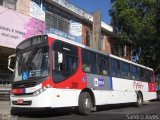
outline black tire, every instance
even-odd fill
[[[136,105],[137,107],[141,107],[143,104],[143,99],[142,94],[138,92],[137,95],[137,100]]]
[[[82,92],[79,97],[78,109],[80,113],[80,114],[85,115],[87,115],[91,113],[92,103],[91,97],[89,93],[87,92]]]
[[[19,113],[18,109],[14,108],[10,108],[12,109],[10,111],[11,115],[19,115]]]

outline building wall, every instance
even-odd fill
[[[39,19],[40,21],[44,21],[46,25],[45,31],[42,32],[57,34],[67,38],[73,40],[91,47],[93,46],[92,44],[94,40],[92,35],[93,33],[93,26],[89,21],[89,20],[93,18],[93,16],[91,16],[86,12],[75,6],[67,2],[68,1],[65,2],[61,0],[58,1],[54,0],[51,1],[47,0],[48,1],[42,0],[15,0],[13,1],[17,1],[15,10],[16,8],[17,12],[19,12],[28,16]],[[106,33],[102,35],[102,38],[100,42],[101,46],[100,50],[102,50],[108,53],[111,53],[118,56],[127,58],[129,58],[125,56],[131,56],[130,44],[128,47],[127,47],[119,41],[115,40],[117,39],[113,37],[107,37],[112,33],[108,32],[104,32]],[[75,12],[80,13],[78,14],[85,17],[81,18],[80,18],[73,14],[73,12]],[[10,3],[4,3],[10,5],[4,5],[7,6],[11,6]],[[127,48],[127,49],[126,54],[125,52],[125,48]],[[85,19],[84,18],[88,19],[88,23]],[[68,9],[67,11],[67,7],[71,10],[69,11]],[[63,7],[58,7],[58,6],[62,6]],[[2,0],[3,2],[6,0]],[[10,8],[14,8],[14,5],[13,7]],[[109,27],[105,28],[108,29],[108,28]]]
[[[13,72],[12,73],[9,69],[8,71],[8,57],[13,54],[15,54],[15,49],[18,44],[25,39],[33,35],[41,34],[45,33],[45,22],[42,21],[37,19],[30,16],[29,15],[29,9],[30,5],[29,4],[29,0],[17,0],[17,5],[14,1],[14,0],[11,2],[7,2],[7,0],[2,0],[2,2],[0,6],[0,30],[0,85],[8,84],[8,82],[13,80],[13,76],[12,78]],[[11,65],[15,66],[14,65],[15,61],[12,61]],[[23,1],[24,3],[24,4],[22,3]],[[26,5],[26,9],[25,7]],[[1,95],[1,91],[0,93]]]
[[[90,35],[91,31],[89,27],[89,26],[83,24],[82,31],[82,44],[84,44],[88,46],[91,46],[91,42],[90,44],[91,39],[92,39]]]
[[[15,49],[18,44],[23,40],[33,35],[41,34],[46,33],[52,33],[86,45],[93,48],[93,24],[91,23],[93,16],[84,11],[77,7],[67,2],[62,2],[62,0],[33,0],[0,0],[0,20],[1,18],[0,27],[0,85],[7,84],[13,80],[13,73],[9,71],[7,67],[8,61],[8,56],[15,53]],[[119,41],[114,37],[109,36],[114,36],[112,32],[112,27],[108,25],[101,22],[103,30],[99,31],[102,33],[101,36],[98,49],[99,49],[107,53],[109,53],[131,60],[131,49],[130,45],[124,44],[123,42]],[[79,15],[72,14],[76,11]],[[67,10],[68,7],[72,10]],[[60,6],[56,3],[61,4]],[[104,30],[104,26],[105,28],[107,30]],[[77,16],[80,15],[81,17]]]
[[[106,36],[105,36],[104,40],[105,38],[104,43],[104,47],[105,45],[104,50],[105,52],[109,53],[113,52],[111,50],[110,38]]]
[[[0,18],[5,17],[1,23],[0,24],[3,27],[10,30],[10,31],[7,31],[0,29],[0,32],[3,33],[5,32],[6,36],[0,36],[0,40],[1,40],[0,46],[15,48],[17,44],[23,40],[24,39],[32,35],[38,34],[49,33],[53,33],[59,35],[86,45],[92,47],[93,35],[92,37],[93,31],[93,25],[88,21],[78,17],[70,12],[66,12],[68,11],[62,8],[65,6],[61,7],[57,7],[56,3],[57,2],[53,0],[54,2],[49,1],[47,2],[42,0],[43,2],[42,4],[41,0],[17,0],[15,11],[11,9],[3,8],[5,7],[0,6],[1,11],[0,12],[3,12],[2,8],[8,10],[5,13],[0,15],[2,17]],[[100,40],[101,46],[100,50],[128,59],[132,58],[131,57],[131,51],[130,46],[125,47],[127,46],[114,38],[116,37],[109,37],[111,33],[109,32],[103,32],[102,30],[103,33],[101,41]],[[84,12],[79,9],[80,14],[84,15],[85,19],[87,16],[89,21],[90,17],[86,12]],[[7,39],[6,35],[9,35],[13,35],[19,39],[17,39],[11,38],[14,40]],[[9,23],[11,19],[12,19],[14,23],[16,26],[12,26],[14,25]],[[20,31],[16,33],[15,32],[15,31]],[[12,30],[13,30],[13,32],[9,32]],[[18,34],[20,33],[25,33],[23,34]],[[8,19],[8,21],[6,20],[5,19]],[[74,8],[73,5],[72,8]],[[75,9],[78,10],[78,8]],[[6,15],[4,16],[1,15]]]
[[[0,46],[12,48],[16,48],[16,47],[20,42],[29,37],[33,35],[42,34],[45,32],[45,22],[39,20],[35,18],[28,16],[25,15],[15,11],[11,9],[5,8],[7,7],[0,6],[0,13],[2,13],[4,14],[0,14],[1,21],[0,24]]]
[[[30,15],[30,6],[31,0],[17,0],[17,6],[16,11],[22,13],[26,15]]]

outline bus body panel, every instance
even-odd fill
[[[152,100],[157,98],[157,93],[155,92],[143,92],[143,100],[145,101]]]
[[[113,89],[117,91],[117,90],[120,91],[127,91],[131,92],[136,91],[144,91],[148,92],[149,91],[148,84],[149,83],[138,81],[125,79],[112,77],[113,87]]]
[[[156,83],[148,83],[149,88],[149,92],[156,92]]]
[[[81,91],[76,89],[61,89],[51,88],[47,88],[47,90],[40,94],[36,96],[26,96],[28,95],[24,96],[23,95],[19,96],[15,96],[11,95],[11,106],[14,107],[20,107],[24,108],[22,107],[29,108],[48,108],[46,107],[52,108],[65,107],[78,106],[78,98]],[[13,101],[17,102],[19,100],[23,100],[23,102],[30,101],[31,101],[31,105],[22,105],[24,104],[15,105],[14,106]],[[72,99],[69,97],[72,96]]]
[[[96,90],[112,90],[112,78],[108,76],[106,76],[91,74],[87,73],[87,84],[88,88],[90,88]]]
[[[96,105],[101,105],[112,104],[127,103],[132,102],[136,102],[137,98],[136,100],[136,93],[134,92],[116,91],[112,91],[100,90],[93,90],[94,96],[95,94]]]
[[[14,107],[19,107],[34,108],[52,107],[51,106],[50,100],[51,96],[49,94],[49,90],[47,90],[42,93],[36,96],[26,96],[28,95],[22,96],[24,95],[15,96],[11,95],[11,106]],[[32,103],[28,105],[23,105],[23,103],[16,103],[20,100],[24,102],[29,101]],[[15,104],[13,104],[14,100],[15,102]],[[16,104],[20,104],[18,105],[14,105]]]

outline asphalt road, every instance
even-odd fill
[[[40,112],[36,113],[32,112],[27,115],[26,114],[19,116],[10,116],[11,120],[160,120],[160,101],[151,101],[153,102],[148,102],[143,105],[142,107],[138,108],[136,107],[132,104],[123,104],[113,105],[99,106],[97,112],[93,112],[93,113],[87,116],[83,116],[79,115],[76,113],[71,109],[60,109],[57,111],[53,111],[48,113]],[[5,117],[3,113],[3,119],[5,119],[6,115]],[[2,111],[4,111],[5,107],[4,106]],[[0,114],[1,112],[1,105],[0,107]],[[6,108],[9,110],[10,108],[11,107]],[[7,115],[9,116],[9,112]],[[3,106],[5,105],[4,103]],[[1,104],[1,100],[0,102]],[[7,103],[6,105],[8,105]]]

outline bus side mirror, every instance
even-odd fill
[[[14,69],[13,69],[9,66],[11,66],[11,58],[17,57],[16,56],[16,54],[12,54],[14,55],[10,55],[8,58],[8,69],[12,71],[13,72],[16,70]]]

